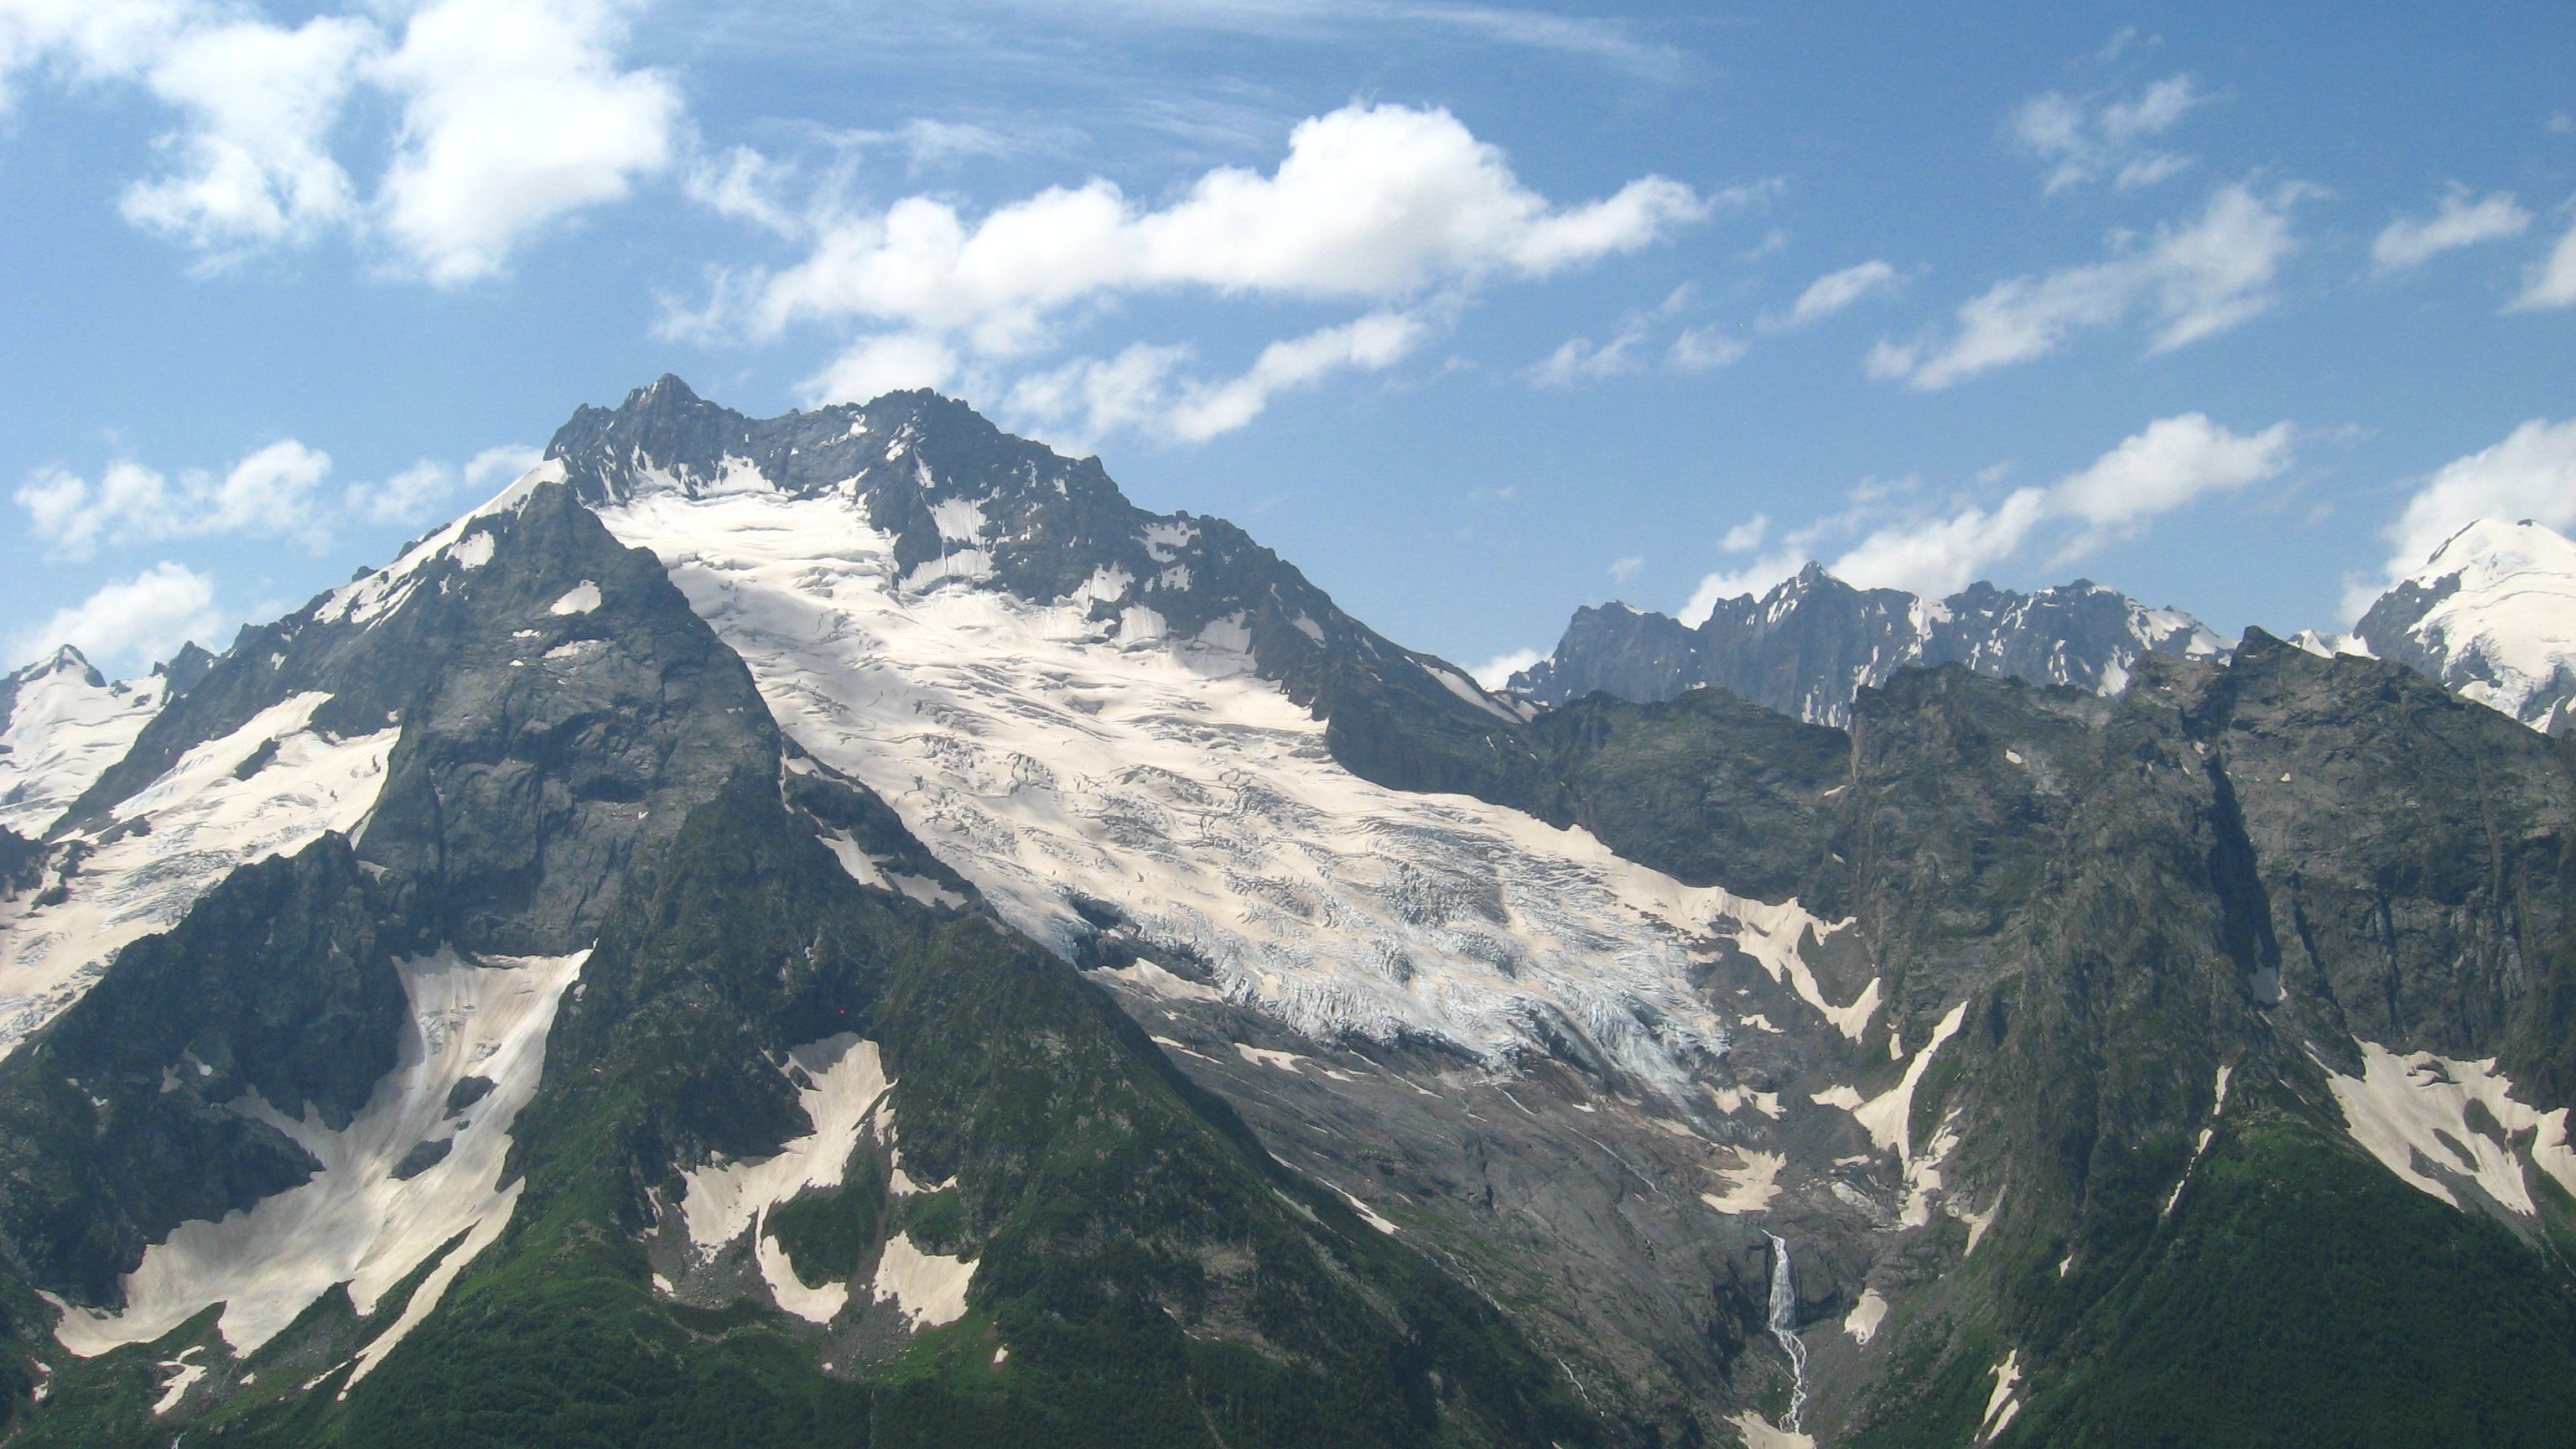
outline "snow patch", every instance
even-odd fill
[[[761,1223],[767,1213],[808,1189],[838,1187],[862,1129],[896,1084],[885,1076],[878,1045],[848,1032],[798,1046],[788,1053],[789,1064],[802,1071],[808,1084],[799,1088],[800,1103],[814,1130],[783,1145],[777,1153],[758,1161],[710,1163],[685,1172],[682,1215],[691,1243],[703,1256],[730,1244]]]
[[[982,503],[976,500],[953,498],[936,503],[931,511],[934,524],[942,541],[981,545],[988,522]]]
[[[1889,1304],[1874,1288],[1865,1288],[1855,1305],[1842,1321],[1842,1329],[1858,1344],[1864,1346],[1871,1342],[1885,1319]]]
[[[870,1288],[878,1301],[892,1300],[912,1330],[942,1326],[961,1319],[967,1310],[966,1297],[977,1263],[957,1257],[925,1253],[917,1248],[906,1233],[899,1233],[885,1244]]]
[[[587,614],[599,608],[602,603],[602,594],[594,581],[584,580],[552,603],[547,610],[550,615],[567,616]]]
[[[237,1356],[253,1354],[334,1285],[345,1283],[357,1312],[371,1314],[383,1295],[460,1234],[464,1237],[419,1284],[396,1322],[360,1350],[354,1384],[434,1309],[457,1274],[500,1235],[514,1209],[522,1184],[500,1185],[514,1121],[541,1083],[546,1038],[563,992],[577,979],[589,953],[470,966],[446,949],[397,966],[412,1014],[397,1062],[346,1129],[330,1131],[309,1104],[301,1120],[288,1119],[262,1098],[244,1097],[232,1109],[284,1132],[323,1165],[314,1178],[216,1222],[190,1221],[147,1250],[141,1264],[123,1279],[127,1307],[116,1313],[74,1308],[56,1326],[56,1339],[79,1357],[160,1337],[211,1305],[224,1304],[219,1330]],[[406,1181],[391,1171],[417,1143],[446,1135],[454,1142],[446,1158]],[[446,1119],[449,1094],[468,1075],[488,1078],[496,1085],[459,1123]]]
[[[2522,1167],[2525,1160],[2576,1195],[2576,1151],[2569,1147],[2569,1108],[2543,1112],[2512,1098],[2512,1081],[2496,1071],[2496,1060],[2458,1061],[2422,1052],[2402,1056],[2376,1043],[2360,1041],[2364,1075],[2350,1078],[2328,1069],[2328,1081],[2355,1140],[2405,1182],[2455,1207],[2462,1206],[2449,1185],[2417,1165],[2422,1162],[2473,1181],[2494,1201],[2526,1217],[2538,1212]],[[2468,1107],[2476,1102],[2510,1139],[2532,1134],[2522,1153],[2469,1124]]]
[[[1992,1370],[1996,1381],[1981,1421],[1980,1442],[1990,1440],[2008,1426],[2020,1406],[2013,1395],[2020,1378],[2017,1349],[2008,1353],[2007,1358]]]
[[[1738,1148],[1741,1166],[1717,1170],[1716,1174],[1726,1186],[1724,1193],[1701,1193],[1700,1200],[1717,1213],[1739,1215],[1764,1211],[1780,1192],[1777,1179],[1786,1162],[1784,1155]]]

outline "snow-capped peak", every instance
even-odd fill
[[[2354,633],[2376,654],[2414,666],[2457,692],[2551,734],[2565,733],[2576,713],[2576,542],[2535,521],[2478,520],[2453,535],[2416,571],[2396,584],[2365,613]]]

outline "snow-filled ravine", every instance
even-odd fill
[[[193,747],[152,783],[114,807],[110,822],[66,838],[81,852],[76,871],[59,882],[59,893],[31,891],[0,901],[0,1056],[79,998],[124,944],[175,925],[202,894],[238,866],[299,850],[329,831],[352,832],[373,808],[399,729],[392,725],[368,735],[337,737],[310,726],[328,694],[309,692],[286,698],[227,735]]]
[[[575,982],[589,953],[469,964],[444,951],[397,966],[411,1006],[411,1022],[392,1070],[348,1126],[334,1132],[308,1107],[302,1120],[287,1119],[265,1100],[246,1095],[233,1109],[279,1128],[323,1165],[314,1178],[216,1222],[188,1221],[151,1248],[123,1284],[127,1306],[113,1314],[68,1305],[55,1333],[65,1347],[82,1357],[161,1336],[213,1304],[225,1304],[218,1329],[235,1355],[249,1357],[332,1287],[344,1283],[360,1315],[461,1234],[413,1292],[400,1315],[359,1351],[354,1383],[435,1308],[461,1269],[500,1236],[516,1205],[521,1183],[501,1181],[516,1118],[540,1086],[548,1032],[565,991]],[[443,1157],[405,1179],[394,1174],[422,1143],[447,1142]],[[463,1107],[450,1104],[459,1084],[475,1077],[492,1084]]]
[[[1797,951],[1802,935],[1832,929],[1799,909],[1691,887],[1619,858],[1588,835],[1465,797],[1407,794],[1359,780],[1328,755],[1322,724],[1253,672],[1239,621],[1176,639],[1117,573],[1103,573],[1068,601],[1032,602],[980,584],[978,538],[959,537],[951,557],[898,574],[889,543],[843,495],[802,499],[749,490],[705,499],[654,492],[601,513],[620,540],[653,549],[697,610],[747,662],[781,725],[818,758],[877,789],[930,848],[975,883],[1014,925],[1068,952],[1086,929],[1074,898],[1114,903],[1165,949],[1165,966],[1196,957],[1227,996],[1317,1039],[1439,1038],[1499,1066],[1574,1026],[1627,1070],[1678,1094],[1695,1063],[1723,1050],[1731,1029],[1686,984],[1690,965],[1730,940],[1855,1037],[1876,1001],[1827,1004]],[[1121,608],[1114,622],[1087,618],[1094,599]]]

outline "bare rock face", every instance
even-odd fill
[[[1553,655],[1513,678],[1512,687],[1540,703],[1560,705],[1598,690],[1626,700],[1661,701],[1710,685],[1806,722],[1843,725],[1858,689],[1884,683],[1900,668],[1960,663],[1977,673],[2115,694],[2124,688],[2139,659],[2151,652],[2198,659],[2222,657],[2223,644],[2181,611],[2149,608],[2088,580],[2023,595],[1981,582],[1947,599],[1933,600],[1895,589],[1856,589],[1812,564],[1763,596],[1723,600],[1696,629],[1666,616],[1612,604],[1578,610]]]

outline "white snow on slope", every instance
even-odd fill
[[[805,1076],[799,1099],[814,1129],[758,1162],[714,1162],[687,1172],[681,1212],[692,1246],[707,1255],[753,1232],[756,1261],[781,1308],[815,1322],[829,1322],[848,1302],[846,1284],[807,1288],[766,1230],[765,1215],[810,1187],[837,1187],[862,1131],[874,1121],[879,1137],[892,1140],[891,1081],[885,1077],[877,1043],[844,1033],[792,1049],[789,1064]]]
[[[1865,1346],[1873,1339],[1886,1316],[1889,1306],[1885,1298],[1874,1288],[1865,1288],[1854,1306],[1842,1321],[1843,1330],[1858,1344]]]
[[[159,676],[94,685],[94,673],[77,651],[65,647],[51,660],[23,671],[13,707],[0,730],[0,826],[32,839],[41,835],[97,777],[124,755],[167,699],[167,681]]]
[[[59,1342],[81,1357],[161,1336],[212,1304],[224,1303],[219,1329],[236,1354],[247,1357],[334,1285],[345,1283],[360,1314],[372,1312],[383,1295],[461,1233],[466,1236],[417,1287],[399,1318],[361,1351],[353,1383],[432,1311],[458,1272],[502,1233],[515,1207],[521,1183],[499,1184],[513,1122],[540,1085],[546,1038],[562,994],[575,981],[589,953],[471,966],[446,951],[398,966],[413,1016],[395,1066],[347,1128],[333,1132],[308,1107],[303,1120],[290,1120],[261,1098],[245,1097],[233,1109],[279,1128],[324,1165],[313,1179],[216,1222],[191,1221],[151,1248],[124,1284],[128,1306],[118,1314],[73,1308],[55,1329]],[[391,1171],[419,1142],[445,1137],[454,1143],[444,1159],[408,1180],[395,1180]],[[454,1085],[473,1075],[491,1079],[494,1089],[451,1122],[444,1114]]]
[[[1226,995],[1316,1039],[1434,1037],[1501,1065],[1575,1026],[1621,1066],[1678,1095],[1694,1060],[1723,1050],[1728,1030],[1686,983],[1724,936],[1781,977],[1806,933],[1831,930],[1802,910],[1691,887],[1617,857],[1588,835],[1470,799],[1389,791],[1349,775],[1325,750],[1322,725],[1252,670],[1248,655],[1201,640],[1163,638],[1163,623],[1093,624],[1078,605],[1036,605],[995,590],[896,579],[890,544],[840,499],[683,499],[666,493],[602,513],[621,541],[654,549],[696,609],[746,660],[780,724],[815,756],[875,788],[934,851],[973,881],[1012,924],[1069,952],[1084,928],[1068,902],[1076,892],[1120,905],[1156,945],[1204,958]]]
[[[2355,1078],[2328,1071],[2328,1081],[2354,1138],[2403,1181],[2457,1208],[2462,1205],[2448,1184],[2417,1165],[2421,1160],[2473,1181],[2498,1204],[2523,1215],[2537,1214],[2520,1158],[2513,1149],[2470,1124],[2467,1111],[2474,1102],[2511,1138],[2533,1133],[2525,1150],[2530,1163],[2576,1195],[2576,1151],[2570,1148],[2568,1107],[2542,1112],[2512,1098],[2513,1083],[2495,1070],[2496,1060],[2460,1062],[2422,1052],[2401,1056],[2376,1043],[2362,1041],[2363,1076]]]
[[[66,883],[67,899],[43,906],[33,892],[0,904],[0,1057],[86,992],[118,949],[141,936],[172,927],[205,891],[236,867],[301,849],[327,831],[354,831],[374,805],[398,728],[343,739],[310,728],[311,716],[331,696],[310,691],[287,698],[227,735],[191,748],[158,779],[113,809],[115,825],[71,835],[89,851]],[[272,743],[274,757],[242,779],[238,772]]]
[[[2576,543],[2540,523],[2482,520],[2459,531],[2406,581],[2427,589],[2452,588],[2407,633],[2440,664],[2439,677],[2447,687],[2549,733],[2565,732],[2571,724],[2571,703],[2576,703]]]
[[[966,1294],[976,1266],[975,1261],[923,1252],[912,1243],[907,1233],[899,1233],[884,1245],[871,1288],[878,1300],[892,1300],[911,1328],[936,1327],[957,1321],[966,1312]]]

